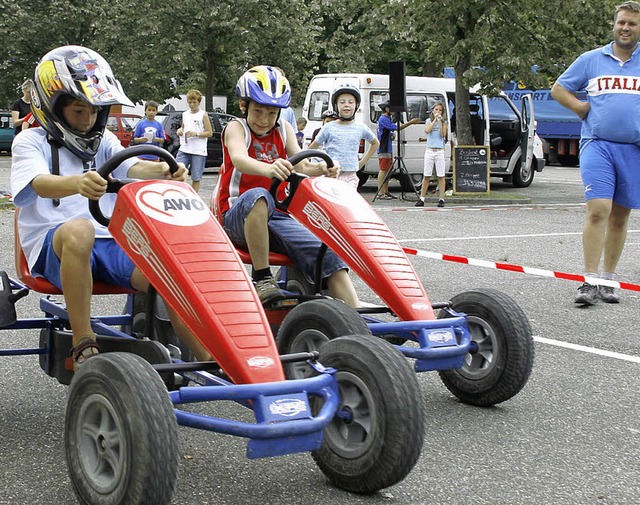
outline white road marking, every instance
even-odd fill
[[[467,240],[499,239],[516,238],[550,237],[553,236],[569,236],[582,235],[582,231],[578,232],[553,233],[531,234],[496,235],[478,236],[447,237],[431,238],[417,239],[419,238],[409,239],[403,239],[399,240],[400,243],[411,242],[433,242],[444,241]],[[628,230],[627,234],[640,233],[640,230]]]
[[[537,336],[534,336],[534,341],[546,344],[578,351],[621,360],[640,364],[640,356],[635,356],[599,349],[566,342],[546,338]]]

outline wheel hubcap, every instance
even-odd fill
[[[472,316],[468,316],[468,323],[472,341],[476,352],[468,353],[465,357],[465,362],[463,366],[459,371],[461,375],[473,380],[477,380],[489,374],[494,369],[496,361],[495,359],[498,351],[498,341],[494,332],[490,325],[482,319]]]
[[[348,459],[355,459],[366,453],[374,442],[375,437],[373,435],[377,422],[377,413],[372,395],[365,383],[357,376],[349,372],[338,372],[337,376],[341,402],[341,406],[338,413],[332,422],[325,430],[325,440],[332,450],[341,457]]]
[[[330,340],[328,336],[321,331],[314,329],[307,329],[299,333],[292,343],[289,352],[295,353],[319,351],[322,346]],[[298,379],[309,377],[316,374],[306,362],[297,362],[290,364],[291,378]]]
[[[94,489],[100,493],[107,494],[113,491],[124,476],[125,457],[127,446],[121,422],[110,402],[101,395],[95,394],[88,397],[83,404],[78,416],[77,433],[78,451],[82,469]]]

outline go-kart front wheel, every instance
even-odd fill
[[[341,301],[333,299],[317,299],[302,303],[294,308],[284,319],[278,331],[277,338],[277,344],[280,354],[317,351],[329,341],[341,336],[357,334],[362,335],[370,334],[367,324],[356,311]],[[304,362],[294,362],[283,365],[287,379],[301,379],[314,374],[313,370]]]
[[[170,504],[176,478],[178,461],[177,424],[171,401],[159,375],[144,359],[132,354],[115,352],[102,354],[88,359],[75,374],[69,390],[65,424],[65,446],[68,469],[75,493],[81,503],[95,505],[130,504]]]
[[[528,319],[517,303],[504,293],[489,289],[479,289],[458,294],[451,300],[453,310],[466,314],[472,342],[472,350],[466,355],[464,364],[460,369],[439,371],[442,382],[462,402],[477,406],[491,406],[505,401],[513,397],[524,387],[532,371],[534,356],[534,343]],[[442,311],[439,316],[446,317],[446,312]]]
[[[319,467],[334,485],[351,492],[362,493],[371,493],[395,484],[403,480],[413,467],[420,456],[424,435],[424,418],[417,379],[404,356],[389,344],[372,336],[353,335],[334,339],[320,349],[320,363],[337,369],[337,378],[340,397],[340,405],[337,415],[325,430],[323,447],[312,454]]]

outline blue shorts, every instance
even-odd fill
[[[246,217],[255,204],[261,197],[267,201],[269,216],[269,251],[287,255],[303,273],[309,282],[314,282],[318,253],[322,244],[320,240],[302,225],[289,215],[276,210],[274,201],[268,190],[261,188],[253,188],[240,195],[234,204],[223,216],[223,221],[225,230],[234,244],[238,247],[247,250],[244,228]],[[322,277],[326,278],[340,270],[347,269],[347,265],[332,251],[327,250],[323,260]]]
[[[189,171],[192,180],[198,183],[202,179],[204,171],[206,160],[206,156],[186,153],[179,150],[176,157],[176,161],[184,164]]]
[[[632,144],[618,143],[601,140],[589,140],[582,146],[580,154],[580,169],[584,187],[585,200],[589,200],[598,198],[611,200],[620,206],[631,209],[640,209],[640,146]]]
[[[113,285],[131,289],[131,278],[135,265],[113,238],[97,238],[92,249],[90,260],[93,279]],[[60,275],[60,261],[54,251],[52,243],[53,236],[58,227],[48,231],[39,256],[32,270],[32,274],[37,274],[42,276],[59,289],[62,290]]]

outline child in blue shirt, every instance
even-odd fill
[[[138,122],[135,129],[132,141],[132,145],[147,144],[158,146],[162,146],[165,140],[165,133],[162,124],[155,119],[159,106],[157,102],[153,101],[148,101],[145,106],[145,118]],[[139,158],[154,161],[159,161],[159,158],[151,155],[141,155]]]
[[[341,171],[338,178],[350,184],[357,190],[358,183],[357,171],[364,166],[377,150],[379,142],[376,136],[368,127],[354,121],[355,115],[360,105],[361,97],[359,90],[350,84],[345,84],[337,89],[333,94],[332,99],[333,110],[337,112],[339,116],[338,120],[325,124],[313,142],[309,145],[309,149],[317,149],[320,145],[333,160],[340,163]],[[369,143],[369,147],[362,158],[358,159],[358,155],[361,139]]]

